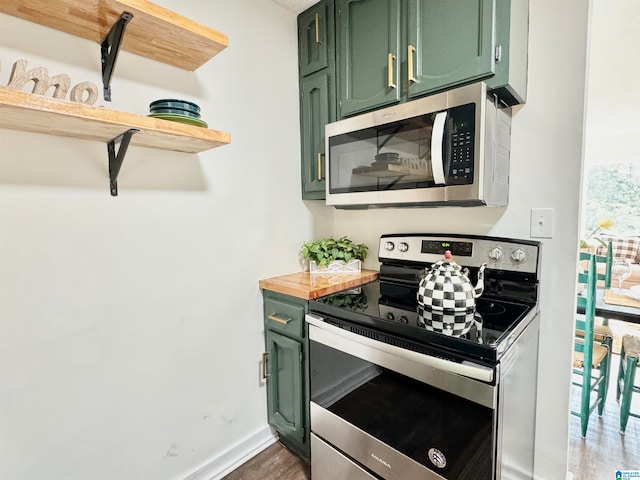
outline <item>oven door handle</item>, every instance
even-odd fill
[[[398,357],[418,365],[431,367],[443,372],[456,374],[484,382],[493,382],[495,369],[467,361],[460,363],[437,357],[431,356],[378,341],[348,331],[325,322],[321,318],[308,313],[305,318],[310,325],[317,327],[317,329],[310,329],[309,338],[331,347],[336,344],[346,343],[342,339],[359,344],[374,350],[383,355]],[[342,350],[348,353],[352,353],[348,347]],[[374,359],[364,359],[370,361]],[[388,359],[393,362],[392,358]]]

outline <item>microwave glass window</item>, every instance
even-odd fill
[[[422,115],[379,126],[329,137],[329,186],[331,193],[338,193],[433,187],[438,186],[471,184],[473,180],[474,152],[475,104],[468,104],[445,111]]]

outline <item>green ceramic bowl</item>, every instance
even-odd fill
[[[185,115],[178,114],[164,113],[159,113],[157,114],[150,114],[147,116],[154,118],[186,124],[196,126],[207,128],[208,124],[204,121],[200,119]]]

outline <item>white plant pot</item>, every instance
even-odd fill
[[[309,262],[309,270],[311,274],[344,273],[359,273],[361,270],[361,261],[356,259],[348,262],[340,260],[333,261],[325,266],[318,266],[314,260]]]

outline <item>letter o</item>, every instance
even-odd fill
[[[98,88],[94,83],[87,81],[80,83],[73,87],[70,94],[70,99],[75,102],[82,103],[89,105],[93,105],[98,97]],[[86,99],[84,99],[85,95],[86,91]]]

